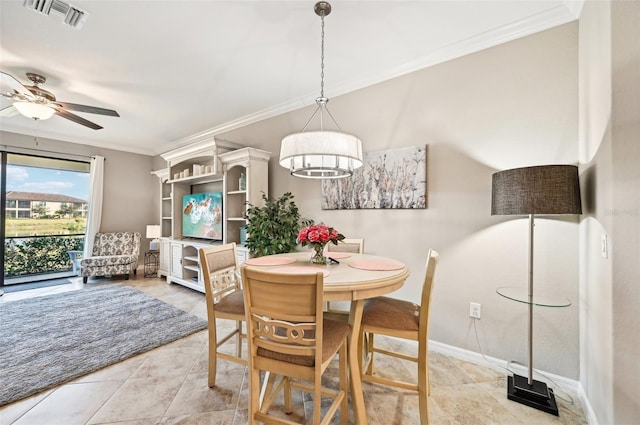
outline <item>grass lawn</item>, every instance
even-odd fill
[[[86,218],[73,218],[69,219],[65,218],[53,219],[18,219],[6,218],[5,233],[6,237],[57,235],[74,234],[84,233],[86,229]]]

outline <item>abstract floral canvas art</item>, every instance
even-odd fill
[[[351,177],[339,179],[325,179],[322,183],[322,209],[425,209],[427,204],[426,180],[427,145],[385,150],[365,153],[363,166],[355,170]]]

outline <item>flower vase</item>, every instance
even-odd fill
[[[324,255],[324,247],[323,245],[321,246],[314,246],[315,254],[311,257],[310,262],[311,264],[315,264],[326,265],[327,263],[327,259]]]

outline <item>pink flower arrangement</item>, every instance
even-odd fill
[[[328,243],[332,243],[337,245],[339,241],[343,240],[346,237],[333,228],[320,223],[319,225],[313,225],[300,229],[298,236],[298,241],[302,246],[311,245],[316,251],[321,249]]]

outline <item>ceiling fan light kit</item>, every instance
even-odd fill
[[[357,137],[343,132],[328,109],[327,104],[329,99],[324,96],[324,18],[331,13],[331,6],[328,2],[320,1],[314,5],[314,11],[321,19],[321,94],[316,100],[317,107],[301,132],[286,136],[282,141],[279,162],[282,167],[289,169],[291,175],[299,177],[317,179],[331,179],[348,177],[352,175],[354,170],[361,166],[363,157],[361,142]],[[339,131],[325,131],[323,127],[325,111]],[[309,124],[318,115],[320,122],[320,131],[305,131]]]
[[[22,101],[17,101],[12,104],[20,113],[26,117],[38,120],[45,120],[51,118],[55,112],[55,110],[45,105],[39,103],[35,103]]]

